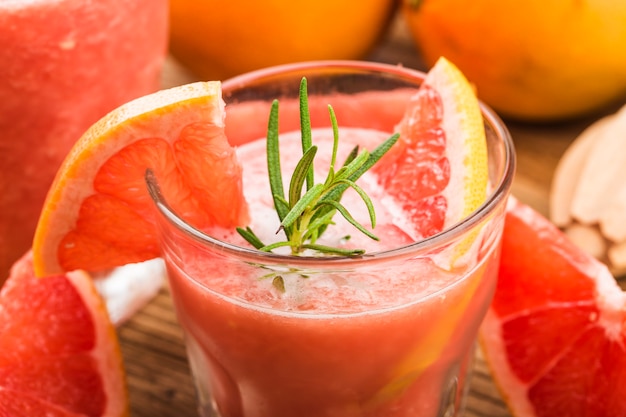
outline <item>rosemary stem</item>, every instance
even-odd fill
[[[306,249],[314,250],[328,255],[353,256],[361,255],[365,250],[335,248],[315,243],[333,221],[332,217],[338,212],[358,230],[374,240],[379,240],[376,236],[357,221],[339,201],[347,188],[353,188],[364,202],[368,210],[373,228],[376,222],[374,207],[370,198],[356,183],[357,179],[377,162],[399,138],[397,134],[391,137],[371,153],[365,150],[359,153],[359,148],[355,147],[339,171],[334,171],[339,142],[339,130],[336,116],[332,106],[328,106],[333,139],[331,160],[325,182],[314,184],[314,160],[317,150],[312,141],[312,134],[306,78],[302,78],[299,91],[299,100],[302,156],[296,166],[289,182],[289,189],[286,196],[281,168],[279,139],[278,100],[273,101],[269,117],[266,146],[269,181],[275,208],[280,221],[278,232],[284,231],[287,240],[266,245],[258,238],[250,228],[237,228],[240,235],[256,248],[266,251],[290,246],[292,255],[297,255]]]

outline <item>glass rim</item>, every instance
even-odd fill
[[[465,233],[484,220],[502,204],[510,191],[515,173],[516,159],[513,141],[510,133],[498,115],[488,106],[479,100],[483,122],[492,128],[495,134],[503,143],[503,169],[499,180],[490,191],[485,201],[475,210],[460,221],[434,235],[409,244],[386,250],[369,252],[356,256],[297,256],[260,251],[251,247],[244,247],[217,239],[187,223],[169,205],[161,192],[158,180],[150,170],[146,171],[145,180],[149,194],[161,215],[172,225],[189,237],[205,245],[213,247],[247,261],[261,264],[292,265],[307,267],[339,268],[344,265],[353,267],[355,263],[367,263],[376,261],[397,259],[409,255],[423,252],[459,238]],[[235,88],[252,80],[281,74],[287,71],[295,71],[325,68],[334,69],[357,70],[401,76],[422,82],[426,73],[399,65],[362,61],[349,61],[334,60],[330,61],[315,61],[281,65],[257,70],[223,81],[223,89]]]

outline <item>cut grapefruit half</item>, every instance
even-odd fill
[[[438,233],[465,218],[486,201],[488,180],[487,149],[484,125],[478,100],[472,86],[460,71],[451,62],[441,57],[427,75],[421,87],[409,102],[405,115],[398,128],[401,136],[398,142],[373,169],[378,175],[381,185],[393,195],[407,213],[418,234],[415,239],[425,238]]]
[[[242,190],[241,167],[224,133],[224,108],[220,82],[198,82],[158,92],[132,101],[114,110],[90,128],[74,146],[60,168],[45,201],[35,235],[33,246],[35,272],[38,277],[72,270],[103,271],[121,265],[139,262],[158,257],[160,253],[157,241],[153,205],[145,186],[144,176],[147,168],[152,169],[159,181],[165,198],[186,221],[200,229],[214,225],[233,227],[247,224],[248,213]]]
[[[0,416],[22,417],[43,416],[59,417],[82,416],[98,417],[128,416],[128,404],[122,359],[117,337],[101,299],[97,293],[89,276],[81,272],[75,272],[38,279],[34,277],[31,253],[28,253],[13,266],[10,276],[0,292]]]
[[[626,330],[624,325],[626,318],[626,296],[605,266],[570,242],[561,231],[532,208],[510,198],[505,223],[502,246],[502,257],[495,297],[480,332],[481,345],[493,376],[513,414],[518,417],[590,416],[597,417],[614,417],[626,415]]]

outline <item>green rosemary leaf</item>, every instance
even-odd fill
[[[351,151],[348,155],[342,167],[342,168],[345,167],[351,163],[358,155],[359,147],[357,144]],[[336,178],[337,174],[333,170],[332,175],[333,173],[332,179],[330,175],[331,173],[330,171],[329,173],[329,177],[326,184],[329,186],[331,185],[332,181]],[[340,193],[335,196],[335,198],[340,198],[341,194]],[[327,210],[323,209],[324,211],[323,215],[325,215]],[[321,234],[325,228],[324,226],[322,230],[320,233]]]
[[[263,280],[268,278],[272,278],[276,276],[276,272],[274,271],[267,273],[258,278],[260,279],[258,280]]]
[[[330,167],[328,172],[327,177],[324,183],[325,188],[326,187],[330,187],[333,183],[335,180],[336,173],[335,173],[333,168],[331,167]]]
[[[357,144],[351,151],[344,162],[343,166],[345,166],[347,165],[355,159],[358,155],[359,150],[359,146]]]
[[[275,205],[276,206],[281,210],[288,212],[290,209],[288,201],[283,197],[282,196],[274,195],[274,199]]]
[[[347,178],[354,182],[364,173],[372,167],[398,140],[400,135],[398,134],[394,134],[370,153],[368,159],[355,171]],[[324,197],[324,200],[332,200],[339,201],[343,193],[347,188],[347,184],[340,187],[336,187]],[[355,163],[352,160],[348,165]]]
[[[341,181],[348,178],[362,166],[367,161],[369,154],[365,150],[362,154],[357,154],[346,164],[333,176],[333,181],[325,184],[327,186],[327,190],[324,196],[322,196],[321,200],[325,201],[329,200],[340,201],[344,191],[348,188],[349,183],[344,183]],[[325,207],[320,207],[319,212],[314,215],[314,220],[319,216],[326,216],[331,209],[328,205]],[[327,226],[322,225],[320,231],[320,235],[324,232]],[[353,151],[359,149],[355,147]]]
[[[314,242],[319,236],[319,232],[326,229],[325,228],[329,225],[333,224],[332,219],[334,217],[335,211],[331,206],[326,206],[322,208],[329,208],[323,212],[318,210],[312,218],[307,231],[303,236],[304,239],[310,239]]]
[[[368,230],[354,219],[344,206],[337,202],[332,200],[328,200],[321,203],[322,204],[329,205],[335,208],[347,221],[364,234],[374,240],[378,241],[379,239],[378,237]]]
[[[283,293],[286,291],[285,287],[285,283],[283,277],[279,275],[278,275],[273,278],[272,283],[272,284],[279,292]]]
[[[312,164],[318,149],[317,146],[311,146],[304,154],[294,169],[290,183],[289,192],[289,208],[292,208],[301,197],[302,188],[310,170],[312,168]]]
[[[328,104],[329,117],[330,117],[333,134],[333,147],[331,157],[331,162],[330,167],[333,172],[334,170],[338,150],[339,140],[339,136],[338,125],[335,112],[332,106]]]
[[[354,182],[347,180],[341,180],[341,182],[347,185],[356,191],[361,198],[365,204],[368,211],[369,216],[372,228],[376,228],[376,218],[375,211],[373,203],[371,199],[363,189]]]
[[[269,252],[273,250],[278,248],[283,247],[291,246],[292,243],[289,241],[282,241],[280,242],[276,242],[259,248],[260,251]]]
[[[364,151],[351,161],[348,165],[344,165],[335,175],[336,180],[347,178],[349,178],[363,166],[368,160],[370,156],[368,151],[364,150]]]
[[[300,200],[294,205],[284,218],[281,223],[281,227],[288,227],[292,225],[303,213],[309,206],[313,206],[317,200],[324,191],[324,184],[316,184],[302,196]]]
[[[336,173],[335,172],[335,167],[338,149],[339,138],[338,127],[336,116],[333,109],[331,105],[328,105],[328,109],[332,127],[333,133],[333,145],[329,170],[324,185],[330,187],[335,180]]]
[[[290,210],[289,202],[283,197],[274,195],[274,203],[277,213],[280,209],[281,212],[288,213]],[[291,226],[286,227],[282,227],[278,230],[283,229],[288,240],[291,238],[292,229]]]
[[[303,77],[300,84],[299,95],[300,117],[301,132],[302,152],[304,156],[312,145],[312,136],[309,107],[308,103],[307,82],[306,78]],[[306,174],[307,191],[314,185],[314,172],[312,164]]]
[[[254,247],[257,249],[259,249],[265,246],[265,245],[248,226],[244,229],[240,227],[235,228],[239,234]]]
[[[281,205],[277,203],[277,198],[284,198],[284,192],[281,169],[279,145],[279,125],[278,121],[279,115],[279,107],[278,100],[274,100],[271,107],[270,115],[268,124],[267,139],[266,147],[268,172],[271,190],[274,200],[276,211],[281,221],[287,213]]]
[[[358,256],[364,254],[366,250],[360,249],[346,249],[327,246],[323,245],[313,244],[303,244],[302,248],[314,250],[322,253],[343,256]]]
[[[370,153],[369,157],[365,164],[362,165],[359,170],[352,174],[349,179],[355,181],[364,173],[368,170],[379,161],[382,156],[396,143],[400,136],[400,134],[396,133],[389,138]]]

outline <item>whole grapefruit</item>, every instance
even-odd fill
[[[551,1],[535,0],[521,1],[477,0],[470,2],[459,0],[403,0],[403,14],[425,63],[431,66],[441,54],[454,62],[477,87],[479,97],[506,118],[528,121],[550,121],[567,119],[594,112],[626,98],[626,1],[592,0],[585,1],[557,0]]]
[[[355,59],[364,58],[378,42],[385,31],[396,9],[396,0],[321,0],[310,2],[279,0],[253,1],[241,0],[170,0],[170,49],[173,56],[196,74],[206,79],[223,79],[249,71],[274,65],[300,61],[327,59]]]

